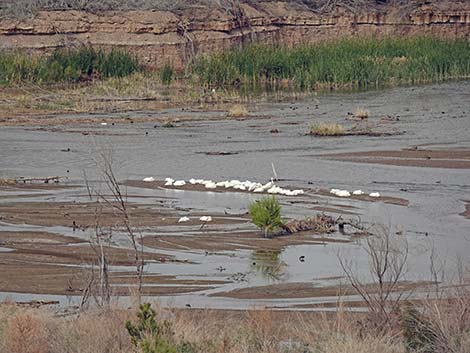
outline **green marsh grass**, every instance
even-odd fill
[[[349,39],[298,46],[293,48],[256,44],[241,48],[229,50],[212,56],[200,57],[191,68],[200,81],[209,86],[253,85],[251,86],[268,85],[272,87],[284,87],[287,80],[293,88],[304,90],[323,88],[373,88],[390,85],[430,83],[453,79],[470,78],[470,41],[462,40],[446,40],[427,37],[414,38],[380,39],[363,38]]]
[[[98,78],[123,77],[128,75],[141,69],[137,59],[129,53],[115,49],[108,52],[101,50],[97,50],[87,47],[72,49],[59,49],[55,51],[49,56],[33,56],[23,52],[18,52],[0,51],[0,84],[8,85],[29,82],[43,84],[66,82],[75,82],[92,77]]]

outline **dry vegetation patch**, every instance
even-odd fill
[[[345,128],[341,125],[337,123],[315,123],[310,126],[308,133],[307,131],[308,136],[309,135],[318,136],[341,136],[345,134],[346,132]]]
[[[244,106],[240,104],[235,104],[237,105],[233,105],[229,110],[227,114],[228,117],[233,118],[243,118],[248,116],[249,114],[248,109]]]

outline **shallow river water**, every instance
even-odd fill
[[[429,280],[429,255],[433,247],[438,262],[445,265],[450,277],[460,260],[466,261],[470,252],[470,220],[460,215],[464,208],[463,200],[470,200],[470,170],[395,166],[326,160],[317,155],[330,153],[383,150],[397,150],[417,145],[428,148],[470,147],[470,81],[418,87],[409,87],[370,92],[321,94],[295,103],[266,103],[249,105],[251,118],[245,120],[183,121],[175,128],[154,127],[155,123],[147,123],[86,126],[71,124],[64,126],[62,131],[38,131],[32,127],[0,127],[0,177],[41,177],[55,175],[67,176],[69,183],[83,184],[83,172],[95,179],[94,159],[99,149],[112,150],[114,169],[119,179],[140,179],[150,176],[160,179],[170,176],[176,179],[202,178],[216,180],[237,179],[241,180],[266,181],[272,176],[272,162],[281,180],[280,185],[291,185],[295,187],[360,189],[409,200],[409,207],[348,200],[333,201],[357,207],[362,221],[384,225],[393,230],[402,230],[410,246],[410,253],[407,280]],[[239,251],[234,255],[219,254],[208,256],[196,251],[168,252],[182,259],[188,259],[196,264],[150,264],[146,270],[157,273],[176,275],[180,278],[224,278],[239,273],[247,274],[246,281],[227,284],[216,289],[190,294],[159,298],[163,303],[175,305],[190,303],[194,307],[240,308],[255,305],[286,306],[297,304],[331,301],[331,298],[249,300],[209,297],[211,293],[242,287],[287,282],[313,282],[321,286],[329,283],[328,278],[342,275],[337,254],[354,260],[359,272],[367,276],[368,263],[360,241],[349,244],[303,245],[287,247],[275,259],[284,266],[283,276],[273,279],[251,265],[254,254],[250,251]],[[385,137],[351,136],[332,138],[317,138],[303,135],[312,122],[334,122],[351,124],[344,119],[359,106],[371,111],[371,123],[386,115],[398,117],[398,121],[379,127],[403,133]],[[165,196],[175,200],[175,207],[190,208],[210,213],[227,209],[234,213],[244,212],[253,195],[232,193],[228,194],[130,188],[128,192],[139,202],[138,196]],[[225,112],[182,111],[174,109],[155,113],[166,116],[224,116]],[[0,222],[0,230],[36,229],[70,234],[70,228],[11,225]],[[78,191],[64,189],[30,201],[73,200]],[[286,208],[287,216],[309,216],[312,212],[298,204]],[[30,298],[28,294],[2,293],[0,297]],[[129,116],[151,116],[153,112],[129,112]],[[101,132],[97,135],[66,132],[81,130]],[[233,152],[229,155],[208,155],[203,152]],[[222,274],[215,270],[222,263],[227,270]],[[297,261],[300,255],[306,255],[306,262]],[[2,198],[0,202],[9,202],[14,200]],[[269,133],[275,127],[280,133]],[[0,252],[9,250],[1,247]]]

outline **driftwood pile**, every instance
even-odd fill
[[[292,220],[282,226],[283,230],[289,234],[293,234],[299,232],[305,231],[309,231],[317,233],[331,233],[335,231],[336,221],[333,217],[323,214],[319,214],[302,220]]]

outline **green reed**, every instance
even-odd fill
[[[298,46],[293,48],[255,44],[239,49],[233,49],[211,56],[200,57],[190,69],[204,84],[212,86],[255,85],[269,84],[279,87],[287,86],[293,88],[307,90],[318,88],[368,88],[399,84],[417,84],[470,77],[470,41],[460,40],[446,40],[427,37],[375,39],[369,38],[358,38]]]
[[[120,77],[126,76],[141,69],[137,59],[129,53],[114,49],[108,52],[87,47],[83,47],[72,49],[61,49],[55,50],[50,56],[35,56],[22,52],[0,51],[0,84],[15,84],[24,82],[45,83],[76,82],[92,78],[97,78]]]

